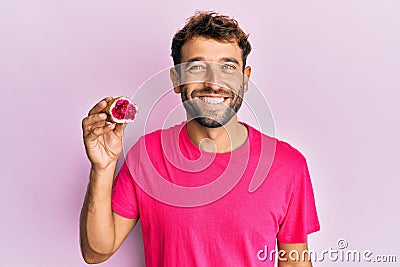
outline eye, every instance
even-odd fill
[[[236,66],[228,64],[224,64],[226,65],[223,65],[223,69],[232,70],[236,69]]]
[[[189,70],[200,70],[206,68],[202,65],[194,65],[190,67]]]

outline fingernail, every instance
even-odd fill
[[[98,116],[102,119],[106,119],[107,117],[108,116],[104,113],[102,113]]]

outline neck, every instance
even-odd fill
[[[235,115],[228,123],[221,127],[215,128],[208,128],[201,125],[195,120],[190,120],[187,124],[187,131],[190,138],[200,149],[207,152],[220,153],[224,153],[232,151],[238,148],[243,145],[246,141],[248,136],[247,127],[237,121],[237,116]]]

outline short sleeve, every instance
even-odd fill
[[[118,214],[126,218],[134,219],[139,217],[139,213],[136,193],[134,185],[134,180],[127,166],[126,162],[125,160],[122,166],[113,183],[112,196],[112,210]]]
[[[307,243],[307,235],[320,230],[320,226],[317,214],[313,190],[309,172],[305,158],[303,158],[301,165],[293,174],[294,184],[288,207],[287,212],[280,226],[277,238],[280,243]]]

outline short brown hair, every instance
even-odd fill
[[[171,48],[171,55],[175,65],[181,64],[181,48],[185,43],[195,37],[203,37],[219,41],[236,42],[242,51],[243,70],[245,67],[247,57],[251,50],[251,46],[248,40],[248,34],[245,34],[238,24],[236,20],[227,16],[218,14],[218,13],[211,11],[202,11],[204,12],[197,11],[194,15],[187,20],[185,26],[174,35]]]

